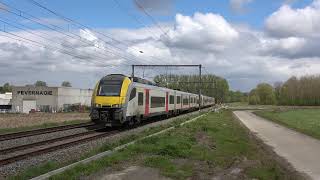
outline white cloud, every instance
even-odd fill
[[[244,12],[245,10],[244,6],[249,3],[253,1],[254,0],[230,0],[230,6],[233,11],[240,13]]]
[[[288,37],[292,36],[299,37],[320,37],[320,0],[315,0],[312,4],[303,8],[298,9],[294,9],[289,5],[285,4],[278,10],[269,16],[266,21],[265,24],[267,30],[272,36],[279,37]]]
[[[199,13],[195,13],[193,17],[185,16],[178,14],[176,16],[176,24],[174,29],[169,31],[167,35],[171,38],[163,37],[168,46],[178,48],[198,50],[213,51],[221,51],[229,44],[233,41],[237,39],[239,35],[237,31],[221,16],[217,14],[208,13],[206,14]]]
[[[74,39],[60,35],[56,32],[40,30],[32,31],[36,33],[46,33],[51,41],[46,41],[38,37],[32,36],[26,32],[13,32],[19,35],[49,44],[82,57],[82,59],[74,58],[57,51],[53,52],[47,49],[8,39],[0,36],[0,85],[7,81],[17,84],[32,83],[37,80],[44,80],[51,84],[59,85],[64,80],[70,80],[74,86],[92,88],[97,80],[107,73],[123,73],[129,75],[131,70],[129,65],[133,63],[148,64],[171,64],[202,64],[207,71],[224,77],[228,79],[233,89],[249,90],[260,82],[268,82],[283,81],[293,75],[302,75],[306,73],[319,73],[320,63],[320,53],[318,49],[320,40],[312,27],[312,36],[297,28],[289,28],[284,31],[280,28],[272,32],[267,27],[266,31],[255,30],[248,26],[232,24],[220,15],[211,13],[203,13],[199,12],[190,17],[177,13],[173,28],[168,23],[165,28],[171,28],[167,36],[163,36],[153,39],[153,35],[146,28],[136,29],[99,29],[99,31],[106,32],[116,39],[121,39],[122,43],[106,39],[102,41],[100,36],[89,30],[73,31],[83,38]],[[182,71],[172,69],[171,73],[184,73],[191,74],[197,72],[186,69]],[[155,69],[144,74],[149,77],[161,70]],[[314,3],[300,10],[310,8],[317,9],[316,1]],[[266,20],[266,24],[275,21],[271,20],[277,16],[273,14]],[[290,8],[292,12],[298,12],[298,10],[285,5],[276,12],[280,12],[283,7]],[[109,45],[111,43],[120,47],[122,51]],[[126,53],[131,53],[142,59],[135,58]],[[122,59],[119,55],[127,57],[131,61]],[[118,53],[108,53],[114,50]],[[151,31],[157,28],[152,26]]]

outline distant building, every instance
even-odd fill
[[[11,104],[12,94],[11,92],[7,92],[3,94],[0,94],[0,112],[6,112],[11,111]]]
[[[57,112],[66,111],[69,107],[74,105],[83,106],[91,106],[91,98],[93,90],[91,89],[82,89],[67,87],[49,87],[27,86],[22,86],[18,87],[12,87],[12,109],[14,112],[29,113],[30,111],[53,112]]]

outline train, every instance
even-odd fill
[[[199,109],[199,96],[200,98],[200,108],[208,107],[215,104],[215,98],[197,94],[195,94],[181,91],[157,86],[155,83],[138,77],[131,77],[121,74],[109,74],[99,80],[94,89],[92,96],[90,117],[92,121],[109,127],[126,126],[132,126],[138,124],[147,119],[157,116],[174,116],[185,112]]]

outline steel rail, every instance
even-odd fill
[[[3,159],[0,160],[0,166],[2,166],[15,162],[22,160],[29,158],[28,157],[41,155],[47,153],[62,149],[64,149],[68,147],[77,145],[83,143],[98,139],[103,137],[110,136],[116,134],[120,132],[119,130],[112,130],[114,131],[105,132],[92,136],[85,138],[72,141],[54,146],[41,148],[41,149],[18,155]]]
[[[12,147],[0,150],[0,154],[2,155],[16,152],[20,150],[24,150],[29,149],[34,147],[43,145],[58,142],[64,140],[70,139],[78,137],[84,136],[97,132],[97,131],[105,129],[105,127],[101,128],[94,129],[86,132],[85,132],[74,134],[57,138],[41,141],[33,143],[23,145],[19,146]]]
[[[0,141],[10,140],[13,139],[17,139],[19,138],[33,136],[42,134],[55,132],[72,129],[84,127],[89,127],[95,125],[95,124],[90,122],[88,123],[84,123],[68,125],[52,127],[48,128],[37,129],[33,130],[24,131],[13,133],[0,134]]]

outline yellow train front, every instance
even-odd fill
[[[107,126],[120,126],[124,123],[125,119],[124,109],[127,98],[126,99],[128,89],[130,84],[131,84],[131,80],[126,76],[119,74],[113,74],[103,77],[96,85],[92,97],[91,105],[92,105],[90,116],[92,120],[97,123],[102,123]]]
[[[205,107],[214,105],[214,98],[210,97],[171,89],[160,87],[149,81],[142,79],[136,77],[132,79],[124,75],[118,74],[111,74],[102,78],[96,85],[92,98],[92,107],[90,115],[92,121],[103,124],[106,126],[121,126],[125,124],[131,125],[138,124],[145,119],[156,116],[170,116],[177,115],[184,112],[198,110],[200,101],[201,107]]]

